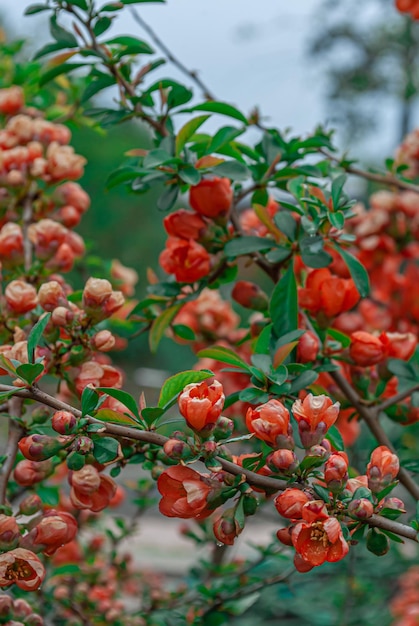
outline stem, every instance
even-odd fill
[[[302,489],[304,487],[299,483],[289,483],[284,480],[263,476],[242,467],[217,455],[215,459],[226,472],[239,476],[244,476],[251,485],[273,492],[282,491],[289,487]],[[147,431],[115,424],[104,423],[91,416],[85,416],[90,423],[103,425],[103,431],[112,435],[162,446],[169,438],[152,431]],[[31,399],[57,410],[67,410],[71,412],[77,417],[81,417],[81,411],[70,405],[55,398],[35,387],[20,389],[7,385],[0,385],[0,392],[14,391],[17,398]],[[396,534],[415,540],[417,533],[413,528],[392,520],[373,515],[367,522],[371,526],[376,526],[390,531]],[[22,434],[21,429],[15,445],[17,450],[17,444]],[[13,468],[14,456],[10,466]],[[399,478],[402,483],[401,473],[400,469]],[[417,484],[412,484],[418,489]]]
[[[393,405],[398,403],[408,397],[416,391],[419,391],[419,384],[409,389],[399,393],[392,397],[384,401],[380,404],[375,407],[376,412],[381,412],[385,410]]]
[[[23,428],[11,417],[21,417],[23,400],[13,396],[8,402],[10,415],[8,431],[8,437],[5,454],[6,454],[6,459],[3,464],[0,471],[0,504],[4,505],[6,503],[7,495],[7,487],[9,478],[13,469],[18,449],[18,443],[24,432]]]
[[[183,73],[193,80],[195,83],[201,90],[205,99],[210,100],[216,100],[215,96],[199,77],[196,71],[188,69],[171,51],[150,26],[144,20],[139,14],[135,8],[131,6],[131,13],[135,22],[146,31],[152,40],[161,51],[166,55],[167,59]]]
[[[394,447],[382,427],[378,419],[377,408],[370,409],[364,405],[357,393],[343,376],[340,371],[332,371],[330,375],[346,397],[356,409],[367,425],[369,429],[376,439],[379,444],[388,447],[392,452],[396,453]],[[400,481],[415,500],[419,502],[419,486],[404,468],[400,468],[398,476]]]
[[[419,186],[402,180],[390,174],[378,174],[359,169],[359,168],[349,165],[342,164],[341,160],[328,152],[327,150],[319,149],[319,152],[323,154],[328,159],[336,163],[347,172],[370,181],[380,183],[389,186],[394,186],[400,189],[407,190],[419,193]]]

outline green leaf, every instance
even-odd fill
[[[153,54],[154,50],[145,42],[134,37],[130,36],[119,36],[103,42],[108,45],[116,45],[114,44],[125,46],[127,49],[127,53],[132,54]]]
[[[379,532],[374,528],[371,528],[367,535],[367,539],[366,544],[368,550],[377,556],[383,556],[388,552],[389,548],[389,541],[387,537],[383,533]]]
[[[128,393],[122,390],[113,388],[103,387],[98,387],[97,390],[103,392],[112,397],[120,402],[140,420],[140,417],[138,409],[137,404],[132,396]]]
[[[37,486],[36,492],[39,497],[43,503],[50,506],[54,506],[58,505],[60,499],[59,494],[59,487],[55,486],[49,486],[42,484]]]
[[[295,240],[297,225],[296,221],[290,212],[286,210],[282,210],[277,212],[274,216],[274,221],[279,230],[291,241]]]
[[[333,425],[329,429],[325,437],[337,451],[344,451],[344,444],[342,436],[339,431],[337,427]]]
[[[313,484],[313,488],[316,493],[325,503],[329,503],[330,502],[330,498],[328,489],[325,488],[320,485],[316,484]],[[311,457],[307,457],[305,458],[310,458]],[[304,459],[303,463],[304,461],[307,459]]]
[[[362,298],[364,298],[368,296],[370,292],[370,288],[369,277],[367,272],[363,265],[351,254],[344,249],[336,245],[336,249],[342,257],[346,264],[348,268],[356,286]]]
[[[182,306],[182,304],[177,304],[172,306],[167,309],[162,313],[154,320],[150,330],[149,337],[149,344],[151,352],[155,353],[161,340],[163,337],[166,330],[170,325],[173,320]]]
[[[73,48],[78,47],[78,42],[75,36],[71,33],[67,31],[57,23],[57,19],[55,15],[52,15],[50,19],[50,31],[52,36],[57,42],[66,44],[66,47]]]
[[[306,388],[312,384],[316,381],[318,377],[318,373],[312,370],[307,370],[291,382],[290,393],[295,393],[301,390]]]
[[[222,102],[214,101],[209,101],[197,105],[191,108],[181,111],[187,113],[197,111],[204,111],[213,113],[217,113],[223,115],[236,119],[248,125],[247,119],[239,110],[232,106],[228,104]]]
[[[169,211],[173,207],[176,202],[179,193],[179,189],[177,185],[173,184],[167,187],[160,196],[157,201],[157,208],[162,211]]]
[[[89,387],[84,387],[81,398],[81,407],[82,417],[93,413],[93,411],[97,408],[99,400],[99,396],[93,388]]]
[[[35,359],[35,350],[51,317],[51,313],[47,313],[42,317],[38,321],[33,327],[28,337],[27,345],[28,357],[30,363],[33,363]]]
[[[193,383],[198,383],[210,378],[215,374],[208,370],[202,370],[198,371],[194,370],[187,370],[174,375],[167,379],[162,387],[158,402],[158,407],[162,409],[172,402],[183,390],[186,385]]]
[[[298,328],[298,306],[297,287],[292,264],[286,271],[282,276],[273,291],[270,302],[270,314],[275,332],[279,337]]]
[[[94,444],[93,455],[99,463],[108,463],[114,460],[118,455],[119,446],[119,442],[115,439],[111,437],[103,437],[95,435],[92,435],[92,439]]]
[[[199,171],[194,167],[190,165],[186,165],[179,169],[178,174],[182,181],[183,181],[187,184],[192,185],[197,185],[201,179],[201,175]]]
[[[37,377],[44,372],[44,365],[41,363],[37,363],[33,364],[29,363],[20,365],[16,368],[16,373],[18,377],[22,379],[30,385],[34,382]]]
[[[60,42],[53,42],[55,43],[50,43],[45,45],[41,49],[36,52],[33,58],[35,60],[52,53],[67,48],[67,44]]]
[[[88,101],[92,97],[104,89],[109,87],[115,84],[115,80],[112,76],[108,76],[104,75],[99,78],[88,83],[88,84],[82,95],[81,102],[84,103]],[[110,177],[113,175],[111,173]]]
[[[275,241],[265,238],[253,236],[244,236],[228,241],[224,248],[224,252],[227,257],[232,258],[239,256],[246,255],[259,251],[267,250],[276,247]]]
[[[131,417],[123,413],[110,409],[104,408],[99,410],[95,413],[94,418],[104,422],[118,424],[122,424],[135,427],[139,426],[138,422]]]
[[[410,380],[413,382],[417,382],[417,375],[415,369],[412,364],[404,361],[400,359],[389,359],[387,365],[389,371],[399,378]]]
[[[306,236],[302,237],[299,243],[300,250],[303,262],[308,266],[314,268],[321,268],[329,266],[333,259],[328,253],[324,251],[324,241],[322,237],[318,235],[311,236]]]
[[[72,4],[83,10],[88,10],[87,0],[71,0],[71,4]]]
[[[38,4],[33,4],[26,8],[24,12],[24,15],[32,15],[41,12],[41,11],[50,10],[50,6],[49,6],[45,4],[40,4],[36,3]]]
[[[236,161],[226,161],[212,168],[213,172],[218,176],[225,177],[229,178],[233,180],[242,181],[247,180],[250,176],[250,172],[246,165],[243,164]]]
[[[225,363],[250,371],[249,365],[242,359],[232,350],[221,346],[212,346],[214,347],[207,348],[197,353],[198,358],[211,358],[219,361]]]
[[[331,212],[328,212],[328,217],[330,222],[332,226],[338,230],[340,230],[344,227],[344,223],[345,221],[343,213],[339,211],[335,213]]]
[[[332,183],[331,191],[332,203],[335,210],[338,209],[343,187],[348,177],[344,174],[341,174],[334,179]]]
[[[39,85],[43,86],[55,78],[60,75],[69,73],[76,69],[84,66],[84,63],[63,63],[41,74],[39,81]]]
[[[206,120],[211,116],[207,115],[203,115],[192,119],[187,122],[179,131],[176,137],[176,142],[175,151],[176,155],[179,155],[189,139],[190,139],[199,127],[203,125]]]
[[[146,423],[149,427],[160,417],[164,414],[164,410],[160,408],[156,407],[147,407],[142,410],[141,415],[142,418]]]
[[[269,399],[269,393],[266,392],[258,388],[248,388],[239,392],[239,399],[240,401],[252,404],[258,404],[267,402]]]
[[[243,130],[228,126],[222,128],[217,131],[209,145],[206,151],[209,154],[217,151],[224,145],[229,143],[244,132]]]
[[[173,332],[179,337],[187,341],[191,341],[195,340],[196,337],[194,331],[189,327],[185,325],[181,324],[174,324],[172,327]]]
[[[105,31],[109,29],[112,24],[112,19],[106,16],[102,16],[104,17],[99,18],[95,24],[93,28],[94,35],[98,37],[105,32]]]

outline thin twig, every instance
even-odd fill
[[[223,458],[218,456],[214,458],[226,472],[239,476],[244,476],[251,485],[273,492],[282,491],[291,486],[302,489],[302,485],[298,483],[292,484],[282,480],[260,475]],[[162,446],[169,438],[152,431],[146,431],[116,424],[105,423],[90,416],[85,416],[90,423],[101,424],[103,431],[112,435]],[[7,385],[0,385],[0,392],[14,391],[16,397],[30,399],[59,410],[68,410],[76,416],[81,417],[81,411],[35,387],[20,389]],[[371,526],[376,526],[390,531],[401,536],[416,540],[416,532],[410,527],[395,521],[373,515],[367,522]],[[408,488],[402,480],[400,469],[399,477],[401,482]],[[417,484],[413,484],[417,489]]]
[[[320,148],[319,151],[330,160],[340,165],[340,167],[347,172],[356,176],[364,178],[364,179],[383,184],[387,186],[394,186],[400,189],[411,191],[419,193],[419,186],[402,180],[390,174],[378,174],[357,168],[349,164],[347,165],[341,162],[342,160],[329,153],[327,150]]]
[[[378,419],[377,409],[371,409],[365,406],[356,392],[349,383],[339,371],[331,371],[330,375],[346,397],[356,409],[367,425],[369,429],[376,439],[379,444],[388,447],[392,452],[397,453],[387,435],[383,429]],[[404,468],[400,468],[398,476],[400,481],[416,501],[419,501],[419,485],[415,482],[411,476]]]
[[[388,408],[400,402],[408,397],[413,393],[419,390],[419,384],[409,389],[399,393],[389,398],[378,405],[376,405],[375,410],[379,412],[385,411]]]
[[[198,75],[197,71],[188,69],[173,53],[149,25],[139,14],[137,10],[133,7],[131,7],[131,13],[136,23],[148,33],[148,34],[157,47],[164,53],[168,60],[184,74],[193,80],[193,81],[201,90],[205,99],[210,100],[216,100],[216,97]]]
[[[13,396],[8,402],[10,416],[8,438],[5,452],[6,458],[0,470],[0,504],[4,505],[6,502],[8,480],[13,469],[18,449],[18,443],[22,436],[24,431],[23,428],[12,418],[21,416],[22,406],[22,399]]]

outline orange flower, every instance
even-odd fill
[[[73,540],[77,533],[78,528],[76,520],[69,512],[58,512],[52,509],[44,515],[38,523],[23,540],[26,547],[38,546],[38,552],[40,547],[44,554],[50,556],[55,553],[57,549]]]
[[[277,400],[273,399],[261,405],[254,409],[250,407],[247,411],[246,416],[246,425],[249,431],[255,434],[255,436],[274,448],[293,448],[292,431],[289,412],[283,404]]]
[[[179,209],[164,218],[163,223],[165,229],[169,236],[175,237],[188,240],[189,239],[198,240],[204,232],[207,226],[206,222],[198,215],[184,209]]]
[[[349,550],[349,547],[343,536],[341,527],[337,519],[329,516],[323,501],[319,500],[307,502],[302,509],[302,517],[304,521],[297,524],[292,531],[292,542],[298,554],[303,560],[300,568],[297,561],[296,566],[299,571],[306,571],[306,564],[314,567],[322,565],[325,562],[336,562],[345,557]]]
[[[206,217],[213,218],[225,215],[229,211],[233,198],[233,189],[232,191],[230,179],[215,177],[211,179],[202,179],[199,184],[190,188],[189,202],[192,208],[198,213]]]
[[[295,401],[292,407],[293,414],[298,423],[300,437],[303,445],[307,449],[321,442],[326,432],[336,422],[339,412],[340,402],[333,403],[330,397],[323,395],[314,396],[310,393],[305,397],[303,401],[299,399]]]
[[[25,591],[33,591],[39,588],[46,574],[44,566],[36,555],[30,551],[22,548],[18,548],[0,555],[0,587],[6,587],[15,583],[19,588]]]
[[[170,274],[174,274],[177,281],[180,282],[192,283],[200,279],[209,274],[211,265],[209,255],[205,248],[193,240],[180,239],[173,237],[169,237],[166,243],[166,247],[160,255],[159,262],[164,271]]]
[[[329,490],[333,492],[333,493],[341,491],[346,485],[348,478],[348,458],[345,452],[340,451],[333,454],[329,457],[325,464],[324,479]]]
[[[311,270],[307,277],[305,288],[300,288],[299,293],[300,306],[315,315],[319,313],[323,313],[328,317],[334,317],[353,308],[360,298],[359,294],[352,279],[346,279],[335,276],[327,268]]]
[[[216,379],[210,386],[206,380],[201,383],[194,383],[187,385],[179,396],[178,403],[180,412],[185,419],[189,427],[197,431],[201,431],[204,429],[208,431],[212,430],[221,414],[224,405],[225,397],[223,391],[223,386]]]
[[[161,513],[166,516],[171,517],[203,519],[209,516],[212,512],[213,508],[209,508],[208,498],[214,491],[215,486],[208,478],[188,467],[179,465],[169,467],[160,476],[157,482],[157,486],[159,491],[163,497],[158,505]]]
[[[398,474],[400,467],[399,460],[396,454],[392,453],[388,447],[384,446],[379,446],[372,452],[369,463],[367,467],[368,487],[375,493],[380,491],[395,480]]]
[[[274,503],[277,510],[280,515],[288,519],[301,519],[303,507],[310,499],[302,490],[294,488],[288,488],[276,497]]]

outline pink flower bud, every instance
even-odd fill
[[[38,292],[38,298],[40,306],[46,311],[51,312],[56,308],[60,306],[64,306],[67,302],[67,299],[62,286],[56,281],[52,281],[42,284]]]
[[[93,337],[91,341],[94,348],[95,349],[102,352],[106,352],[112,350],[115,344],[115,338],[110,331],[106,330],[102,330],[97,333]]]
[[[11,550],[17,546],[19,542],[20,536],[20,531],[15,518],[16,517],[0,514],[0,550],[5,551]]]
[[[268,304],[268,298],[264,291],[256,284],[248,281],[237,281],[232,291],[232,298],[243,307],[258,311],[266,311]]]
[[[235,509],[231,508],[223,512],[221,515],[217,516],[213,524],[213,533],[217,540],[225,545],[233,545],[236,538],[243,530],[235,517]]]
[[[398,457],[385,446],[379,446],[372,452],[369,464],[367,466],[368,485],[372,492],[376,493],[380,491],[385,487],[395,481],[399,471],[400,466]]]
[[[325,463],[324,479],[327,485],[328,489],[334,493],[341,491],[346,485],[348,478],[348,459],[345,452],[338,452],[331,455]]]
[[[192,452],[190,446],[186,443],[177,439],[170,439],[166,441],[163,447],[164,453],[171,459],[177,460],[190,458],[192,456]]]
[[[348,506],[348,511],[349,515],[357,519],[361,519],[362,520],[370,518],[374,512],[374,507],[371,501],[366,498],[359,498],[351,501]]]
[[[73,441],[73,437],[52,437],[47,435],[35,434],[22,438],[19,442],[19,449],[25,457],[31,461],[43,461],[56,455],[61,450],[67,446]]]
[[[48,460],[38,462],[26,459],[18,462],[14,470],[14,479],[19,485],[27,487],[34,485],[48,477],[53,471],[53,464]]]
[[[319,338],[311,331],[306,331],[300,338],[298,343],[297,350],[297,358],[298,362],[302,363],[306,363],[315,361],[317,357],[320,346]]]
[[[9,283],[5,290],[5,296],[8,307],[15,313],[22,314],[32,310],[37,306],[37,296],[36,289],[31,285],[22,280],[14,280]]]
[[[295,454],[292,450],[285,449],[281,449],[275,451],[266,458],[266,463],[270,469],[274,472],[280,472],[290,474],[294,472],[297,468],[299,464],[297,456]]]
[[[310,499],[303,491],[295,488],[288,488],[276,497],[274,502],[277,510],[280,515],[288,519],[302,519],[302,508]]]
[[[74,317],[74,313],[70,310],[63,306],[57,306],[52,312],[51,321],[54,326],[65,327],[73,321]]]
[[[20,502],[19,507],[19,513],[29,516],[33,515],[42,509],[42,502],[40,498],[37,494],[30,494]],[[29,461],[27,463],[35,463]]]
[[[88,278],[88,280],[83,291],[83,307],[87,309],[95,309],[100,308],[111,295],[112,293],[112,285],[108,280],[95,278]]]

